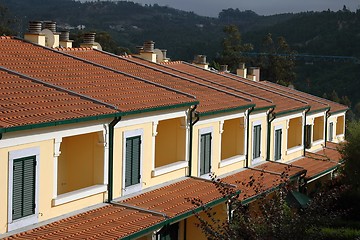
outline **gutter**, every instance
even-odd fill
[[[113,199],[113,165],[114,161],[113,159],[114,139],[114,128],[117,123],[121,120],[121,117],[115,117],[111,123],[109,123],[109,157],[108,161],[109,166],[108,167],[108,203],[111,203]]]
[[[193,126],[198,122],[200,118],[198,113],[195,111],[197,107],[197,105],[196,105],[190,109],[189,116],[190,114],[189,119],[190,126],[189,133],[190,137],[189,142],[189,159],[188,176],[190,177],[192,173],[192,158],[193,140]],[[195,115],[195,119],[193,122],[193,113]]]
[[[326,109],[325,116],[325,134],[324,139],[325,137],[324,142],[324,146],[326,147],[328,131],[328,125],[327,127],[328,122],[328,118],[331,116],[330,111],[330,107],[327,111]]]
[[[276,115],[275,114],[271,114],[274,112],[275,108],[273,108],[269,110],[267,114],[267,152],[266,161],[270,161],[270,148],[271,132],[271,123],[276,117]]]
[[[249,122],[251,112],[254,111],[254,107],[252,107],[247,110],[247,128],[246,145],[247,149],[246,150],[245,167],[246,168],[248,168],[249,164],[249,142],[250,126],[250,120]]]

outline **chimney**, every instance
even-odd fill
[[[260,81],[260,68],[258,67],[251,67],[248,69],[248,73],[247,78],[252,80],[255,81]]]
[[[220,65],[220,72],[228,72],[228,65]]]
[[[44,21],[42,25],[42,29],[49,29],[52,33],[56,33],[56,22],[50,21]]]
[[[67,30],[62,30],[61,32],[60,30],[59,44],[61,47],[68,48],[72,48],[72,42],[74,41],[70,40],[69,39],[69,31]]]
[[[101,46],[97,43],[95,41],[95,37],[96,33],[85,33],[84,36],[83,43],[80,44],[80,47],[88,48],[99,49],[101,50]]]
[[[142,49],[140,49],[140,58],[153,62],[157,62],[156,52],[155,54],[154,49],[155,42],[151,41],[145,41]]]
[[[245,78],[247,77],[247,70],[245,66],[245,63],[240,63],[236,73],[238,76]]]
[[[24,34],[24,39],[30,42],[43,46],[45,46],[46,39],[45,38],[45,34],[41,33],[42,27],[42,22],[40,21],[29,21],[28,30],[28,32]]]
[[[45,41],[46,46],[51,47],[59,47],[60,43],[59,44],[59,39],[60,33],[57,33],[56,30],[56,22],[50,21],[46,21],[42,22],[42,33],[46,34],[45,35],[46,40]],[[45,30],[46,29],[48,30]]]
[[[193,64],[194,64],[199,67],[206,69],[208,69],[208,64],[210,64],[206,62],[206,56],[204,55],[196,55],[194,59]]]
[[[165,49],[161,49],[161,51],[163,55],[163,62],[170,62],[168,61],[171,59],[167,58],[167,50]]]

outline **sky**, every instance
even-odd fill
[[[127,0],[143,4],[152,4],[156,3],[162,6],[167,6],[186,11],[192,11],[203,16],[208,16],[217,17],[219,12],[223,9],[232,8],[239,8],[241,11],[246,10],[252,10],[261,15],[270,15],[278,13],[293,13],[305,11],[321,11],[329,9],[335,11],[342,9],[345,4],[350,11],[355,11],[360,8],[360,0]]]

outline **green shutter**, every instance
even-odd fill
[[[14,220],[31,215],[35,214],[35,195],[36,173],[36,156],[27,157],[13,160],[13,176],[12,209],[12,219]]]
[[[275,130],[275,159],[273,160],[277,160],[281,159],[281,147],[282,133],[282,129],[277,129],[279,130]]]
[[[131,137],[126,139],[126,148],[125,153],[126,151],[125,164],[125,187],[131,186],[140,183],[140,177],[141,179],[140,170],[140,155],[141,147],[140,149],[141,141],[141,136],[134,136],[136,137]]]
[[[210,173],[211,167],[211,140],[212,138],[211,133],[206,133],[208,134],[203,134],[201,135],[200,144],[200,175],[204,175],[205,174]]]
[[[255,125],[253,131],[253,159],[260,157],[261,152],[260,148],[261,144],[261,125]]]
[[[311,146],[311,136],[312,132],[311,129],[311,125],[306,125],[305,130],[305,147],[309,149]]]
[[[330,123],[329,124],[329,138],[328,136],[330,142],[331,141],[333,140],[333,122],[332,122]]]

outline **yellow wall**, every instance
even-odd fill
[[[158,133],[156,137],[155,152],[155,168],[163,166],[179,161],[184,161],[186,152],[186,128],[181,126],[181,118],[176,118],[167,120],[159,121],[157,128]]]
[[[314,119],[313,132],[313,141],[315,141],[319,140],[324,139],[324,118],[325,117],[321,116]]]
[[[295,147],[297,147],[302,145],[302,138],[303,130],[302,121],[302,117],[297,117],[299,118],[294,118],[289,120],[288,139],[287,148],[289,149]]]
[[[345,123],[344,116],[339,116],[338,118],[337,116],[336,129],[336,135],[339,135],[344,134],[344,125]]]
[[[104,160],[104,146],[99,144],[99,137],[98,133],[91,133],[63,138],[60,149],[61,153],[58,159],[58,194],[61,194],[87,187],[97,184],[102,184],[104,180],[104,175],[103,177],[104,170],[103,166]]]
[[[244,122],[244,118],[235,118],[237,119],[225,120],[224,123],[223,128],[223,132],[221,138],[221,160],[229,158],[235,156],[240,155],[244,155],[245,137]]]

